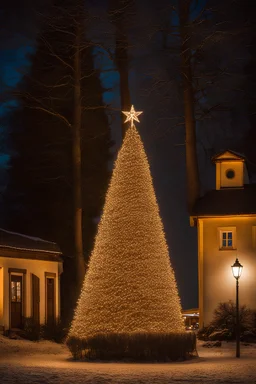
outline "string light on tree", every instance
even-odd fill
[[[180,301],[173,269],[170,263],[169,253],[160,216],[146,154],[140,137],[133,122],[138,120],[138,116],[143,112],[135,112],[133,105],[129,112],[125,112],[127,122],[131,122],[116,160],[106,199],[93,250],[69,334],[70,337],[87,338],[100,334],[166,333],[184,332],[184,324],[182,318]]]

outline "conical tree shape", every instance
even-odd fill
[[[184,332],[184,326],[181,313],[181,308],[174,273],[171,267],[168,250],[151,177],[149,166],[142,142],[135,127],[131,126],[127,132],[121,149],[118,155],[107,195],[103,214],[99,226],[94,249],[92,253],[88,269],[70,331],[69,337],[87,338],[100,334],[123,333],[161,333]]]

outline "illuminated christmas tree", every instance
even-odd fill
[[[99,226],[94,248],[92,253],[70,332],[68,337],[87,338],[98,334],[171,333],[184,332],[184,323],[182,319],[180,302],[173,270],[170,264],[170,258],[153,186],[148,162],[141,139],[132,121],[138,119],[139,112],[135,112],[133,108],[127,114],[127,121],[131,121],[131,125],[128,129],[121,149],[116,160],[112,177],[106,198],[104,210]]]

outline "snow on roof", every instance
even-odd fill
[[[61,254],[60,248],[56,243],[49,241],[36,237],[30,236],[0,228],[0,248],[9,248],[25,250],[33,251],[37,251],[50,253]]]
[[[10,234],[15,235],[16,235],[26,238],[36,241],[44,242],[52,244],[57,244],[55,243],[47,240],[41,239],[43,238],[34,237],[23,234],[16,232],[6,230],[2,228],[0,228],[0,231],[3,231]]]

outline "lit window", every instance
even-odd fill
[[[236,248],[235,243],[236,230],[235,227],[231,227],[233,228],[223,228],[219,229],[220,241],[220,249],[234,249]]]
[[[11,301],[14,302],[21,302],[21,283],[19,282],[12,281],[11,284]]]

